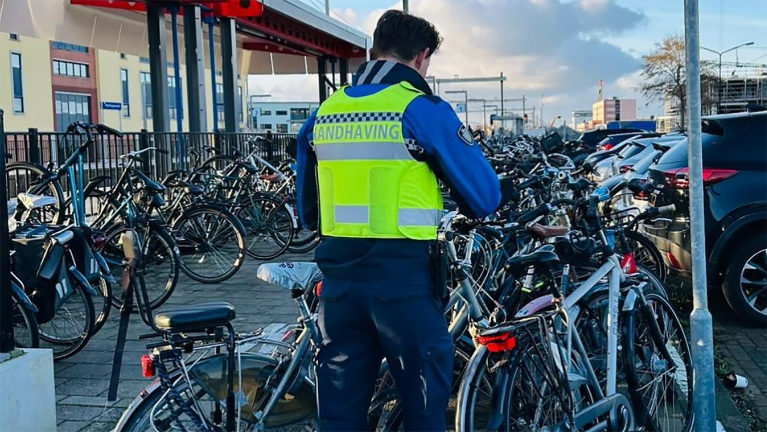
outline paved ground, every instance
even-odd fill
[[[141,377],[139,361],[141,356],[147,352],[144,341],[138,341],[138,335],[148,332],[146,327],[135,315],[131,322],[123,363],[118,399],[115,403],[107,405],[106,398],[117,329],[117,316],[112,316],[105,328],[91,340],[87,347],[73,358],[55,364],[58,428],[59,432],[82,431],[107,431],[112,428],[130,402],[150,381]],[[265,284],[255,277],[258,262],[247,261],[239,273],[230,280],[218,285],[205,285],[194,282],[182,275],[177,289],[167,306],[173,306],[225,299],[236,306],[238,316],[234,323],[235,328],[244,331],[277,322],[284,323],[293,322],[297,314],[287,292],[279,288]],[[767,421],[767,329],[744,326],[728,308],[721,297],[712,292],[711,305],[715,321],[715,334],[719,363],[731,371],[748,377],[752,384],[744,391],[744,403],[739,403],[740,409],[753,409],[751,414]],[[736,428],[724,423],[729,432],[746,432],[741,421]],[[307,260],[307,256],[286,256],[279,260]],[[689,282],[681,281],[682,287],[680,295],[689,290]],[[754,421],[759,431],[767,423]],[[682,318],[690,312],[680,311]]]
[[[72,358],[55,363],[58,432],[89,431],[110,431],[124,410],[138,393],[152,381],[141,377],[140,357],[147,353],[145,341],[138,341],[138,335],[150,332],[136,314],[131,321],[124,356],[117,402],[107,405],[107,394],[117,331],[118,318],[114,309],[110,321],[89,343],[83,350]],[[297,313],[286,291],[260,281],[256,276],[257,260],[248,260],[233,278],[220,284],[212,285],[199,284],[181,275],[177,288],[166,306],[175,306],[220,300],[227,300],[236,306],[237,318],[234,323],[235,329],[244,331],[277,322],[287,323],[296,321]],[[283,255],[280,260],[307,260],[306,256]]]

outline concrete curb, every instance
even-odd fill
[[[748,422],[735,403],[727,390],[722,383],[718,375],[715,380],[716,388],[717,419],[721,422],[727,432],[747,432],[751,430]]]

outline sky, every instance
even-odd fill
[[[651,52],[656,44],[670,34],[684,34],[684,0],[410,0],[410,12],[434,23],[445,41],[432,59],[429,74],[439,78],[505,75],[504,99],[526,98],[526,111],[540,116],[542,107],[545,124],[560,115],[569,122],[573,110],[590,109],[597,98],[599,80],[604,81],[603,97],[636,98],[639,118],[663,114],[662,104],[645,99],[636,89],[640,82],[641,57]],[[767,0],[700,0],[700,44],[718,52],[749,41],[755,44],[724,54],[723,61],[767,63]],[[271,94],[274,101],[317,101],[317,76],[251,76],[249,84],[251,93]],[[401,3],[394,0],[329,0],[333,17],[354,26],[371,36],[378,18],[386,9],[401,8]],[[500,84],[496,83],[441,84],[440,95],[449,100],[463,99],[462,95],[445,94],[445,90],[467,90],[469,98],[491,100],[500,98]],[[482,103],[469,103],[470,123],[477,124],[482,120]],[[301,0],[317,8],[324,10],[324,0]],[[716,55],[702,50],[701,59],[718,60]],[[506,107],[521,111],[522,102],[509,102]]]

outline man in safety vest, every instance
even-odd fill
[[[353,85],[337,90],[307,121],[298,136],[297,179],[300,215],[305,226],[319,230],[323,238],[314,256],[325,277],[320,295],[319,320],[323,341],[318,360],[318,406],[323,431],[368,431],[368,411],[383,357],[394,379],[402,404],[406,431],[446,431],[445,415],[453,377],[454,346],[447,329],[442,302],[446,287],[435,284],[429,260],[443,208],[438,179],[448,186],[462,213],[472,217],[484,217],[495,211],[501,202],[500,182],[467,128],[458,118],[451,106],[433,93],[425,80],[431,57],[442,42],[438,32],[429,21],[391,9],[381,17],[376,28],[371,53],[374,60],[362,65],[353,79]]]

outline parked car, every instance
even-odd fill
[[[596,149],[598,144],[607,137],[618,134],[635,133],[641,133],[646,131],[633,128],[620,128],[616,129],[599,129],[583,133],[577,140],[584,146],[592,150]]]
[[[654,137],[659,137],[661,134],[652,134],[632,133],[630,134],[620,134],[606,138],[600,143],[600,147],[609,147],[608,149],[595,152],[588,156],[584,161],[594,167],[593,174],[591,180],[599,182],[604,180],[612,175],[612,160],[610,159],[630,145],[632,140],[636,139]]]
[[[711,116],[704,119],[702,145],[704,194],[705,246],[710,282],[721,283],[725,298],[738,315],[751,322],[762,326],[767,325],[767,112]],[[675,203],[676,212],[673,219],[644,223],[643,230],[665,256],[667,263],[671,268],[688,273],[692,271],[689,208],[689,172],[686,145],[677,145],[662,156],[656,165],[650,167],[648,182],[656,186],[649,202],[656,207]]]
[[[620,151],[615,158],[612,159],[612,174],[615,175],[625,173],[636,163],[651,153],[658,151],[653,147],[653,143],[673,143],[678,141],[685,136],[676,135],[667,135],[656,138],[652,138],[632,139],[627,147]]]

